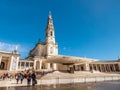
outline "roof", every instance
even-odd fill
[[[44,62],[50,63],[54,63],[67,64],[81,63],[86,62],[92,62],[93,60],[88,58],[84,58],[78,57],[67,56],[57,55],[58,56],[54,56],[48,57],[46,61]]]
[[[6,51],[0,51],[0,54],[7,54],[12,55],[10,54],[19,55],[19,53],[18,53]]]
[[[114,64],[119,62],[116,60],[112,61],[96,61],[90,63],[92,64]]]

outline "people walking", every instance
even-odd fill
[[[10,75],[10,82],[12,79],[12,75]]]
[[[20,79],[20,74],[19,72],[16,76],[16,77],[17,85]]]
[[[6,73],[4,73],[3,75],[3,79],[4,81],[6,77]]]
[[[32,84],[34,87],[36,83],[37,85],[36,75],[34,71],[32,74]]]
[[[29,73],[27,77],[27,86],[29,87],[31,83],[31,73]]]
[[[24,77],[25,76],[21,73],[20,72],[20,76],[21,84],[22,84]]]

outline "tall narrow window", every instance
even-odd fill
[[[53,47],[50,48],[50,52],[52,55],[53,51]]]
[[[53,32],[51,30],[50,35],[53,36]]]

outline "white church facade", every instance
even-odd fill
[[[53,22],[51,14],[48,15],[48,20],[46,28],[46,32],[45,41],[43,42],[40,41],[40,39],[32,50],[31,49],[27,58],[23,60],[20,59],[20,55],[17,50],[17,49],[12,52],[0,51],[0,70],[17,71],[21,71],[29,69],[33,69],[37,71],[41,71],[58,70],[58,71],[61,70],[72,72],[77,71],[91,71],[108,72],[120,72],[120,64],[119,60],[107,61],[99,61],[94,59],[78,57],[69,56],[59,55],[58,52],[58,45],[55,40],[55,34]]]

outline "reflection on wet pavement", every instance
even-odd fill
[[[33,86],[29,87],[22,86],[16,87],[4,87],[0,88],[0,90],[120,90],[120,81],[114,81],[116,82],[111,81],[113,82],[106,82],[94,83],[80,84],[81,83],[77,84],[71,84],[57,85],[43,85],[35,86],[31,87]]]

